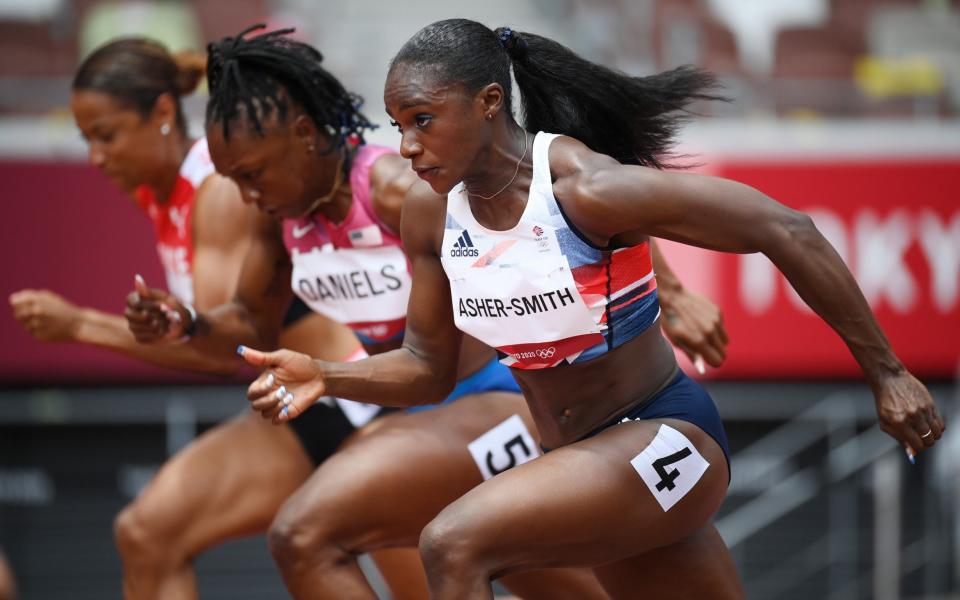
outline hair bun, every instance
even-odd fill
[[[529,49],[527,42],[520,32],[516,32],[509,27],[500,27],[494,31],[497,35],[501,44],[512,60],[521,60],[527,56]]]
[[[177,90],[180,95],[187,95],[193,92],[198,86],[206,71],[207,64],[207,58],[205,54],[194,51],[182,51],[172,55],[172,58],[177,67],[177,72],[175,83]]]

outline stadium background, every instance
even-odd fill
[[[397,145],[382,108],[381,92],[388,59],[416,29],[439,18],[462,16],[553,36],[587,57],[638,75],[690,62],[718,72],[733,102],[697,107],[701,115],[685,130],[680,148],[694,168],[748,182],[790,206],[810,212],[851,267],[896,349],[908,366],[928,383],[949,423],[946,437],[914,467],[876,426],[871,398],[843,344],[801,304],[764,257],[728,256],[668,244],[667,252],[688,286],[719,301],[732,339],[728,364],[705,377],[724,415],[734,451],[732,486],[716,522],[733,551],[751,598],[960,598],[960,440],[948,421],[960,405],[960,86],[960,3],[955,0],[598,0],[377,1],[225,0],[99,2],[92,0],[0,0],[0,187],[2,195],[0,291],[4,297],[23,287],[49,288],[80,304],[118,312],[137,272],[156,285],[163,282],[148,221],[85,162],[85,150],[67,109],[70,75],[85,51],[117,34],[149,34],[178,49],[230,34],[255,21],[297,26],[299,36],[324,51],[328,68],[367,99],[366,112],[382,125],[371,140]],[[0,544],[15,569],[22,599],[119,597],[119,564],[110,536],[112,518],[166,457],[215,422],[246,409],[240,382],[175,374],[86,347],[37,343],[18,326],[8,310],[0,319]],[[197,562],[203,598],[285,598],[261,537],[225,545]],[[203,92],[186,101],[194,135],[201,131]]]

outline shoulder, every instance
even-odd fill
[[[577,139],[567,136],[558,136],[551,145],[548,154],[551,173],[554,181],[555,192],[558,185],[567,187],[585,182],[599,173],[621,166],[617,161],[609,156],[595,152]]]
[[[395,231],[399,231],[402,207],[407,190],[417,178],[410,166],[409,161],[394,153],[386,153],[375,159],[370,168],[371,204],[379,219]]]
[[[416,181],[408,190],[405,196],[402,223],[402,234],[404,245],[410,250],[414,250],[415,245],[421,249],[429,248],[439,249],[439,245],[442,238],[446,214],[447,195],[438,194],[424,181]]]
[[[408,174],[415,175],[411,168],[408,160],[395,153],[389,152],[376,158],[370,167],[370,178],[371,186],[374,191],[388,190],[395,187],[400,182],[407,179],[407,186],[401,191],[405,192],[414,179],[406,177]]]
[[[425,216],[430,215],[443,217],[446,213],[447,196],[444,194],[439,194],[434,191],[426,181],[417,181],[410,186],[405,195],[405,211],[421,216]]]
[[[231,180],[217,174],[212,174],[206,178],[197,190],[194,202],[193,224],[195,237],[204,242],[217,241],[226,245],[239,236],[248,236],[257,214],[255,206],[244,204],[238,188]]]
[[[202,211],[206,213],[219,213],[244,206],[239,190],[233,181],[216,173],[214,173],[204,179],[195,192],[194,211]]]
[[[623,204],[628,201],[636,208],[646,197],[655,197],[661,172],[650,168],[622,164],[610,156],[595,152],[578,140],[564,135],[554,140],[549,152],[549,160],[553,183],[554,196],[572,222],[593,241],[602,246],[608,242],[612,224],[622,218]]]

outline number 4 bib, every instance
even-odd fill
[[[661,425],[656,435],[649,445],[638,455],[631,460],[631,464],[643,480],[665,512],[671,508],[689,492],[699,480],[709,465],[690,440],[677,430],[666,425]]]

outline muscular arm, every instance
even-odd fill
[[[248,345],[274,347],[281,329],[283,316],[292,296],[290,281],[292,267],[281,237],[278,223],[266,217],[258,217],[250,247],[245,257],[234,297],[229,301],[205,311],[198,311],[198,315],[195,332],[189,343],[192,347],[223,359],[237,360],[236,349],[239,344]]]
[[[674,293],[682,289],[682,285],[675,273],[665,259],[660,249],[655,240],[651,238],[650,245],[651,259],[656,276],[659,295]]]
[[[551,149],[551,165],[558,177],[553,190],[576,225],[602,245],[615,236],[638,232],[715,250],[744,253],[762,252],[777,266],[806,303],[841,336],[864,372],[876,398],[882,428],[915,451],[938,438],[943,425],[927,391],[908,372],[895,355],[849,270],[808,216],[781,205],[753,188],[729,180],[693,174],[663,172],[641,167],[621,165],[614,160],[594,153],[571,138],[560,138]],[[928,441],[920,440],[920,434],[930,429],[936,435]]]
[[[292,296],[290,281],[292,267],[286,250],[283,245],[278,223],[262,217],[255,228],[256,232],[241,273],[235,296],[231,302],[199,314],[196,332],[189,345],[219,357],[236,360],[236,349],[238,345],[275,347],[282,324],[282,316]],[[407,161],[389,153],[376,160],[371,170],[373,205],[378,217],[389,227],[399,231],[401,209],[406,192],[415,177]]]
[[[82,310],[83,315],[78,330],[76,341],[104,348],[163,367],[214,374],[231,375],[236,371],[238,366],[235,361],[217,358],[185,345],[166,345],[162,346],[142,344],[136,341],[122,316],[87,308]]]
[[[401,227],[403,241],[413,272],[413,285],[408,305],[405,337],[401,348],[352,363],[335,363],[316,360],[305,354],[283,350],[267,353],[248,348],[243,348],[243,356],[249,363],[267,370],[248,388],[248,396],[254,409],[278,423],[297,417],[324,394],[388,406],[409,406],[439,402],[455,385],[462,335],[453,322],[449,285],[439,258],[439,242],[442,237],[445,209],[444,201],[423,184],[413,186],[406,196]]]
[[[194,306],[199,311],[205,311],[225,303],[234,296],[238,281],[257,221],[256,207],[244,205],[235,184],[226,178],[214,174],[207,178],[197,192],[192,221],[193,247],[193,274]]]
[[[148,345],[137,342],[123,317],[91,308],[76,306],[57,294],[47,290],[25,289],[12,294],[9,299],[14,311],[14,316],[33,336],[42,341],[59,341],[83,343],[103,348],[162,367],[214,374],[230,374],[236,370],[235,362],[216,359],[188,347],[176,345],[162,346]]]
[[[233,357],[216,357],[183,344],[151,345],[138,343],[122,316],[72,304],[53,292],[41,290],[25,290],[13,295],[10,300],[18,319],[37,337],[44,340],[71,341],[93,345],[163,367],[217,374],[232,374],[239,364]],[[254,213],[240,202],[235,186],[226,179],[213,175],[206,179],[197,191],[192,221],[194,249],[193,271],[195,303],[199,311],[226,302],[233,294],[238,274],[249,243]]]
[[[611,159],[575,148],[580,144],[566,137],[561,151],[567,176],[561,176],[555,185],[555,192],[574,221],[600,241],[634,231],[718,251],[744,253],[762,252],[778,267],[809,306],[840,334],[873,385],[891,374],[902,374],[905,368],[895,356],[851,274],[835,251],[815,227],[808,216],[777,203],[756,190],[734,181],[688,173],[669,173],[641,167],[620,165]]]
[[[724,326],[720,309],[708,298],[685,287],[667,262],[655,240],[650,238],[650,248],[654,270],[656,274],[658,297],[662,310],[661,324],[663,331],[673,344],[683,351],[702,375],[705,371],[703,363],[704,359],[715,368],[721,366],[726,356],[726,347],[729,340]]]
[[[150,344],[159,348],[189,349],[230,365],[234,369],[241,364],[236,354],[238,344],[275,345],[291,295],[290,284],[291,264],[282,240],[279,223],[257,213],[255,209],[243,204],[233,183],[219,176],[212,176],[222,187],[198,198],[194,223],[195,228],[194,273],[197,317],[193,335],[186,344]],[[191,315],[176,299],[161,290],[142,289],[128,295],[126,315],[128,325],[137,341],[149,343],[174,339],[181,335]],[[178,321],[171,321],[169,312],[178,313]],[[163,310],[164,306],[172,307],[172,311]]]
[[[395,232],[399,232],[401,228],[401,219],[402,209],[407,192],[417,180],[415,172],[411,169],[409,161],[395,154],[385,154],[377,159],[373,164],[370,171],[372,194],[372,203],[376,214],[382,222]]]
[[[443,229],[444,203],[424,184],[413,185],[406,196],[401,226],[402,240],[412,268],[413,284],[408,305],[405,337],[402,348],[353,363],[322,363],[328,394],[392,406],[409,406],[440,401],[454,387],[462,333],[454,326],[449,284],[440,262],[438,251]]]

